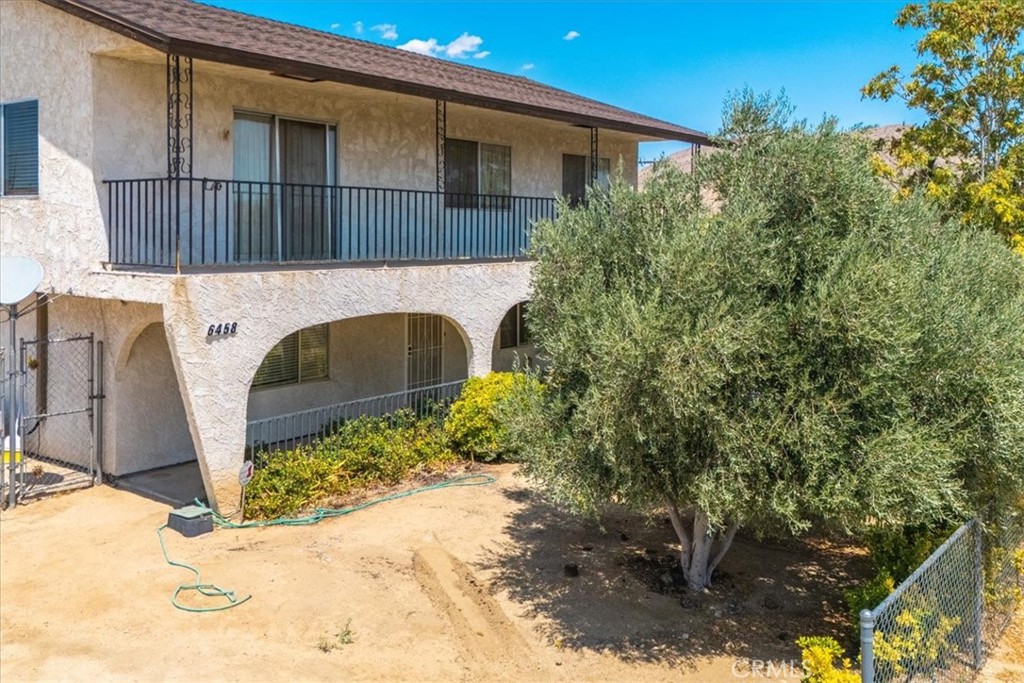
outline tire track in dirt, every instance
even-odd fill
[[[524,674],[537,673],[530,649],[525,640],[481,581],[475,577],[469,567],[438,545],[428,545],[416,550],[413,557],[415,574],[422,588],[436,609],[446,617],[453,627],[458,648],[468,669],[477,676],[484,672],[490,672],[497,678],[510,680],[521,679]]]

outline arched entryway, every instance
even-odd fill
[[[130,344],[117,366],[113,391],[114,405],[113,424],[114,446],[111,461],[106,466],[107,473],[114,477],[118,486],[170,504],[184,504],[205,494],[194,445],[163,323],[152,323],[145,327]]]
[[[446,317],[428,313],[394,313],[349,318],[304,328],[287,335],[269,351],[252,379],[247,404],[247,442],[249,446],[272,444],[309,437],[323,429],[342,414],[334,408],[345,405],[344,414],[388,412],[395,408],[413,404],[439,386],[449,392],[458,390],[455,385],[468,377],[470,346],[461,327]]]

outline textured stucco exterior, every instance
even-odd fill
[[[103,470],[115,474],[197,457],[209,497],[216,505],[231,507],[238,496],[237,471],[243,459],[246,420],[405,388],[405,315],[414,312],[445,317],[445,380],[477,375],[511,364],[511,352],[496,349],[495,334],[507,309],[531,296],[529,262],[346,266],[311,266],[181,273],[120,271],[107,267],[105,180],[164,177],[168,171],[164,55],[35,1],[0,2],[0,102],[38,98],[40,118],[40,188],[38,198],[0,198],[0,252],[37,258],[47,274],[39,290],[50,294],[50,334],[92,334],[106,346],[102,361],[106,381]],[[193,175],[231,179],[233,113],[242,110],[331,123],[337,127],[337,182],[343,185],[433,190],[436,186],[434,101],[334,83],[302,83],[251,70],[195,61]],[[590,132],[584,128],[501,112],[448,105],[447,136],[511,146],[513,195],[551,197],[561,192],[562,154],[590,154]],[[331,323],[330,380],[250,392],[253,375],[268,351],[287,334],[320,323]],[[601,130],[599,155],[621,164],[629,182],[635,182],[638,137]],[[237,321],[235,335],[209,337],[209,325]]]

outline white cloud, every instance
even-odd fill
[[[395,40],[398,38],[397,25],[393,24],[384,23],[382,24],[374,25],[371,29],[380,33],[383,40]]]
[[[445,54],[450,57],[457,58],[462,58],[478,51],[479,47],[483,41],[481,37],[463,32],[463,34],[448,44],[445,48]]]
[[[441,50],[443,46],[439,46],[435,37],[428,40],[412,39],[405,43],[397,46],[397,49],[404,50],[423,55],[432,56]]]
[[[479,48],[484,40],[478,36],[464,33],[447,44],[440,44],[435,37],[426,40],[414,39],[396,47],[400,49],[428,56],[438,56],[442,55],[453,58],[465,58],[471,56],[475,58],[483,58],[489,55],[490,51],[480,51]]]
[[[563,37],[564,40],[569,41],[573,40],[580,37],[580,33],[574,30],[570,30],[570,31],[566,33]]]
[[[535,66],[533,63],[526,63],[521,66],[521,69],[525,71],[533,70]]]
[[[337,22],[330,24],[330,28],[332,29],[336,29],[340,28],[341,24]]]
[[[353,26],[356,34],[362,34],[364,30],[364,25],[362,21],[356,21]]]

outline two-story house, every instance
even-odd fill
[[[197,459],[210,502],[232,510],[239,495],[237,476],[248,443],[290,436],[323,407],[386,394],[394,400],[511,365],[514,354],[532,355],[520,305],[530,299],[530,262],[523,256],[534,222],[555,215],[557,194],[577,198],[617,167],[635,184],[639,142],[658,139],[706,143],[704,134],[528,80],[183,0],[6,0],[0,3],[0,250],[40,261],[46,275],[17,330],[27,343],[5,353],[20,369],[22,449],[32,455],[116,477]],[[33,340],[90,337],[88,359]],[[252,425],[283,414],[272,435],[252,435]]]

